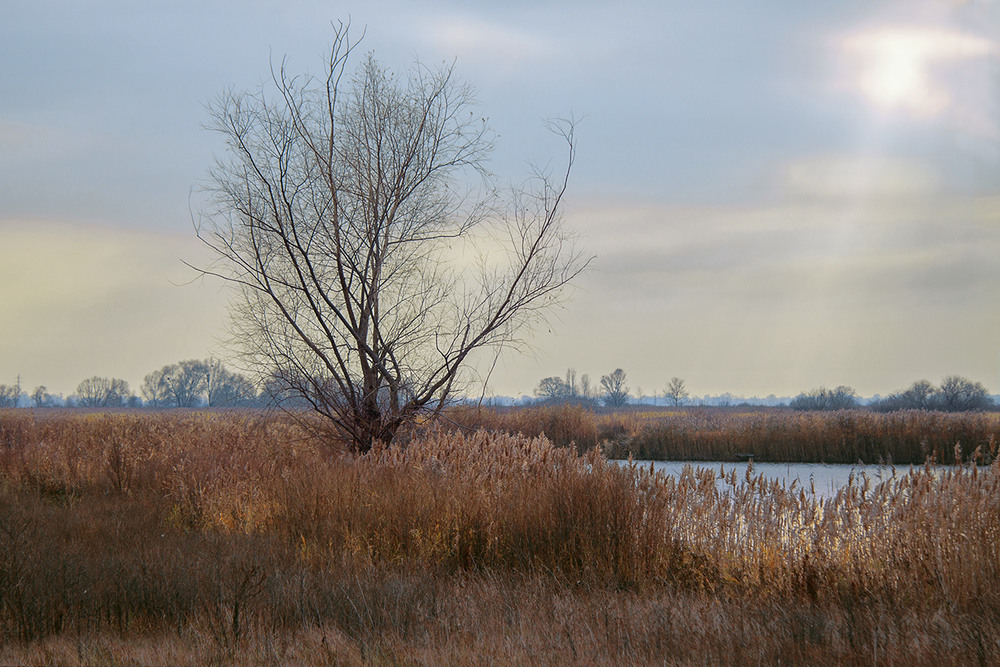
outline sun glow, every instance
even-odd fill
[[[950,83],[947,70],[958,62],[987,55],[997,51],[996,45],[991,41],[969,34],[940,29],[914,28],[883,28],[856,33],[844,40],[843,47],[851,62],[853,73],[853,85],[875,107],[886,112],[901,111],[919,117],[931,117],[939,115],[954,104],[956,92]]]
[[[926,51],[921,42],[909,35],[888,35],[878,46],[874,53],[873,61],[860,76],[859,84],[862,91],[878,106],[886,109],[903,108],[919,113],[934,114],[947,102],[942,95],[934,93],[929,82]]]

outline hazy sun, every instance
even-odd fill
[[[859,76],[859,84],[863,93],[878,106],[887,109],[904,108],[915,112],[933,114],[946,102],[934,94],[929,84],[926,46],[916,36],[904,34],[890,34],[885,36],[873,45],[870,63]]]
[[[843,45],[854,72],[854,86],[876,107],[885,111],[904,111],[917,116],[935,116],[951,105],[953,93],[941,68],[954,62],[994,52],[995,47],[992,42],[972,35],[940,29],[910,28],[883,28],[858,33],[844,40]]]

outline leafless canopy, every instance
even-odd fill
[[[555,182],[539,171],[522,186],[501,197],[484,165],[492,147],[492,134],[474,107],[474,90],[457,80],[451,67],[433,69],[417,64],[399,78],[367,54],[354,70],[347,68],[357,47],[346,26],[339,25],[322,78],[291,76],[283,65],[271,74],[274,88],[223,94],[210,108],[213,129],[225,136],[228,150],[210,173],[212,200],[198,221],[198,236],[217,254],[218,262],[204,270],[240,286],[233,322],[242,350],[280,394],[308,404],[357,451],[366,451],[376,441],[390,442],[402,424],[442,408],[462,377],[460,371],[477,349],[495,352],[518,341],[524,326],[538,321],[587,263],[562,228],[559,212],[574,156],[573,123],[552,124],[567,141],[569,157],[565,174]]]

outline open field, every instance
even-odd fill
[[[542,438],[428,429],[403,448],[381,449],[353,459],[314,439],[286,417],[251,413],[125,413],[113,415],[0,410],[0,664],[285,664],[658,663],[679,664],[999,664],[1000,654],[1000,464],[961,467],[937,477],[918,467],[896,487],[851,487],[823,502],[806,493],[733,478],[720,491],[712,471],[690,471],[678,479],[606,461],[597,447],[581,454]]]
[[[978,448],[982,456],[987,456],[995,442],[1000,442],[1000,413],[953,413],[918,411],[879,413],[862,410],[831,412],[800,412],[778,408],[710,408],[591,410],[569,405],[526,408],[455,408],[449,415],[456,423],[511,433],[542,434],[561,446],[573,442],[583,450],[602,443],[606,456],[641,460],[728,461],[744,459],[749,455],[761,462],[858,463],[923,464],[929,456],[941,464],[954,464],[956,443],[968,457]]]

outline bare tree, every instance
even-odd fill
[[[665,397],[671,401],[675,407],[679,406],[688,398],[689,394],[685,386],[685,381],[678,377],[673,377],[670,382],[665,392]]]
[[[907,390],[894,393],[880,399],[872,404],[873,409],[885,412],[897,410],[921,410],[932,409],[936,407],[937,390],[928,380],[920,380],[915,382]]]
[[[256,390],[252,382],[243,375],[228,370],[219,360],[211,359],[205,362],[208,371],[206,392],[207,406],[212,407],[235,407],[252,405],[256,399]]]
[[[16,407],[19,399],[19,393],[16,386],[4,385],[0,385],[0,408],[12,407]]]
[[[369,54],[352,74],[347,67],[355,48],[346,25],[338,25],[322,79],[290,76],[284,64],[271,77],[277,92],[228,92],[210,107],[213,128],[226,139],[228,151],[210,172],[212,198],[198,222],[198,236],[217,254],[218,262],[204,270],[239,286],[232,331],[249,363],[282,386],[273,392],[307,402],[334,432],[361,453],[377,441],[390,442],[401,425],[424,413],[439,411],[466,375],[461,372],[478,350],[495,354],[522,341],[523,327],[537,323],[587,262],[563,230],[559,213],[574,156],[573,123],[552,123],[570,147],[567,171],[556,182],[540,171],[506,198],[493,189],[485,163],[493,144],[486,121],[474,109],[474,89],[458,81],[451,67],[432,69],[416,64],[403,79],[392,74]]]
[[[831,411],[852,409],[858,407],[857,393],[852,387],[841,385],[832,390],[824,387],[800,394],[791,400],[790,405],[795,410],[824,411]]]
[[[577,382],[577,371],[573,368],[567,368],[565,383],[569,391],[569,397],[575,398],[579,396]]]
[[[165,366],[161,369],[147,374],[141,390],[149,407],[196,407],[204,401],[208,390],[211,371],[209,362],[191,359]]]
[[[944,378],[936,394],[937,402],[941,410],[949,411],[976,411],[992,408],[994,403],[987,390],[981,383],[972,381],[962,376],[953,375]]]
[[[928,409],[933,407],[934,398],[936,390],[932,384],[926,380],[920,380],[913,383],[910,388],[902,393],[901,397],[906,407],[910,409]]]
[[[580,378],[580,395],[584,398],[589,399],[593,398],[593,388],[592,388],[589,374],[583,374]]]
[[[127,381],[117,378],[110,378],[95,376],[82,381],[76,390],[79,405],[85,407],[119,407],[124,405],[130,396],[131,392]]]
[[[169,366],[166,366],[159,370],[153,371],[146,375],[140,390],[147,407],[158,408],[167,407],[170,403],[170,389],[165,379]]]
[[[628,404],[629,394],[629,388],[625,385],[626,381],[626,373],[620,368],[609,374],[601,377],[601,385],[604,390],[604,400],[605,404],[611,407],[620,407]]]
[[[894,393],[878,401],[873,405],[874,409],[886,412],[896,410],[914,409],[952,411],[970,411],[985,410],[994,407],[994,403],[987,390],[981,383],[972,381],[964,377],[953,375],[943,379],[939,388],[924,380],[917,381],[906,390]]]
[[[37,386],[30,396],[35,407],[43,408],[52,406],[54,402],[54,398],[47,390],[46,386]]]
[[[540,400],[547,403],[564,402],[571,398],[573,394],[570,386],[561,378],[557,376],[543,378],[534,392],[536,397]]]
[[[168,384],[174,404],[178,407],[194,407],[200,404],[208,388],[210,372],[207,362],[193,359],[179,362],[171,366],[165,378]]]

